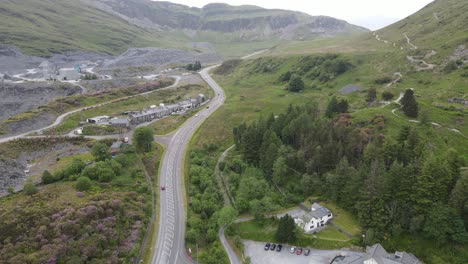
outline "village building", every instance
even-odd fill
[[[417,259],[413,254],[405,252],[401,252],[397,251],[393,254],[387,253],[385,249],[379,244],[376,244],[371,247],[368,246],[366,249],[366,253],[362,255],[358,255],[340,256],[335,258],[330,264],[421,264],[422,262]]]
[[[101,124],[108,123],[110,118],[109,116],[96,116],[98,117],[88,118],[87,121],[88,123],[95,124]]]
[[[306,213],[301,216],[294,218],[295,223],[300,227],[307,233],[315,232],[319,228],[324,226],[334,217],[331,211],[317,203],[313,203],[311,207],[311,211]]]
[[[206,99],[204,94],[199,94],[196,99],[197,99],[199,104],[203,104],[201,103],[205,102]]]
[[[190,99],[190,101],[192,105],[192,107],[198,107],[200,105],[200,101],[197,99]]]
[[[172,105],[167,105],[166,107],[169,111],[171,114],[177,112],[181,110],[181,106],[178,104],[170,104]]]
[[[120,150],[121,147],[123,143],[121,141],[117,141],[113,143],[110,148],[110,151],[112,155],[116,155]]]
[[[125,118],[114,118],[109,121],[109,125],[113,127],[128,128],[130,124],[129,120]]]
[[[186,101],[179,102],[179,104],[181,108],[181,110],[187,110],[191,108],[192,108],[192,102],[189,100],[184,100]]]

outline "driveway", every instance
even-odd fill
[[[299,255],[288,253],[291,246],[287,245],[283,245],[283,248],[281,252],[273,251],[265,251],[264,247],[266,243],[246,240],[243,241],[245,248],[245,255],[251,258],[251,263],[254,264],[322,264],[329,264],[337,255],[348,256],[352,255],[361,256],[365,253],[361,252],[358,252],[342,250],[321,250],[311,249],[310,256]]]

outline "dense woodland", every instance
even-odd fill
[[[377,116],[366,124],[353,124],[352,119],[348,114],[336,114],[331,118],[325,118],[314,103],[306,106],[296,107],[290,106],[286,113],[261,119],[251,124],[244,124],[234,129],[233,134],[237,148],[241,154],[240,158],[234,158],[228,163],[230,186],[236,198],[236,206],[239,211],[249,211],[253,213],[265,213],[284,202],[279,196],[278,189],[289,199],[298,202],[312,195],[318,195],[331,200],[355,214],[366,231],[363,243],[370,244],[381,241],[385,237],[397,237],[403,234],[420,235],[443,244],[466,245],[468,241],[468,171],[462,171],[465,162],[459,153],[452,149],[435,149],[430,141],[420,136],[415,129],[403,127],[396,138],[384,136],[385,121],[383,117]]]

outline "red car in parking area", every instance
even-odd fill
[[[297,250],[296,248],[296,253],[297,255],[301,255],[302,253],[303,248],[302,250],[302,248],[298,248]]]

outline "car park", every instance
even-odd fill
[[[276,244],[272,244],[270,248],[271,251],[274,251],[276,247]]]
[[[282,245],[280,244],[278,245],[277,246],[276,251],[279,252],[281,252],[282,248]]]
[[[293,248],[292,246],[289,252],[293,254],[295,253],[296,249],[293,245]]]
[[[308,256],[310,253],[310,249],[305,249],[304,252],[304,256]]]
[[[267,243],[264,248],[265,251],[268,251],[270,247],[270,243]]]
[[[297,248],[295,253],[298,255],[301,255],[302,253],[302,248]]]

